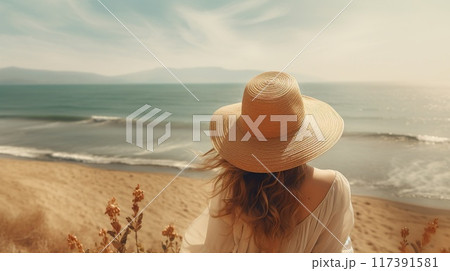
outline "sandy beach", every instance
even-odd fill
[[[93,247],[95,242],[101,241],[98,233],[100,228],[110,228],[109,219],[104,213],[107,201],[114,196],[117,200],[121,209],[121,223],[125,224],[125,217],[131,214],[131,194],[137,183],[145,193],[144,206],[158,194],[175,176],[159,173],[142,173],[106,170],[70,163],[4,159],[0,159],[0,246],[0,252],[68,252],[65,241],[68,233],[76,235],[86,248]],[[426,223],[435,217],[439,217],[439,228],[427,250],[431,252],[439,252],[441,248],[448,247],[450,242],[450,211],[428,208],[361,196],[353,196],[353,203],[355,214],[355,225],[352,236],[355,252],[398,252],[401,228],[407,226],[410,230],[409,241],[420,239]],[[148,206],[144,213],[143,228],[140,232],[140,239],[146,250],[160,251],[161,232],[169,223],[173,223],[180,234],[189,224],[207,205],[209,186],[207,180],[194,179],[180,176]],[[130,238],[128,245],[132,250],[135,241]]]

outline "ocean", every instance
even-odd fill
[[[155,171],[176,173],[194,157],[194,153],[206,151],[212,147],[205,134],[198,143],[192,140],[192,115],[211,114],[221,106],[240,101],[245,84],[192,84],[187,86],[201,101],[195,100],[181,85],[40,85],[0,86],[0,155],[6,157],[17,157],[25,159],[68,161],[104,168],[143,171]],[[450,88],[372,83],[300,83],[301,93],[320,99],[332,105],[345,121],[345,130],[342,138],[335,147],[311,163],[314,167],[338,169],[349,179],[354,194],[369,195],[428,206],[450,209]],[[151,152],[126,142],[125,117],[145,104],[172,113],[169,119],[172,129],[171,137]],[[194,161],[187,173],[189,175],[202,175]],[[163,134],[165,125],[158,125],[154,134]]]

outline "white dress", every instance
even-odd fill
[[[354,224],[353,207],[352,209],[350,187],[348,181],[341,173],[336,171],[336,176],[329,190],[323,200],[311,214],[298,224],[289,238],[284,238],[281,245],[281,252],[317,252],[321,253],[334,252],[353,252],[351,241],[349,236]],[[237,221],[233,225],[230,216],[217,217],[213,217],[221,208],[223,201],[218,197],[211,199],[209,206],[200,216],[193,221],[186,231],[181,249],[181,252],[235,252],[239,253],[252,252],[260,252],[252,237],[250,228],[244,221]]]

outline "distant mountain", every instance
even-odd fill
[[[56,71],[29,69],[14,67],[0,68],[0,85],[15,84],[140,84],[163,83],[172,83],[177,84],[178,82],[166,69],[160,68],[139,72],[115,76],[106,76],[93,73],[66,71]],[[258,70],[231,70],[215,67],[201,67],[197,68],[170,69],[183,83],[240,83],[247,82],[249,79],[262,72]],[[300,80],[305,81],[305,77],[296,77]]]
[[[0,84],[92,84],[104,84],[109,82],[109,77],[96,74],[92,73],[78,72],[64,71],[54,71],[44,70],[28,69],[13,67],[9,67],[0,69]]]

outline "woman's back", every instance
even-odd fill
[[[303,221],[307,217],[309,216],[311,211],[315,210],[324,199],[328,193],[336,177],[336,171],[330,170],[324,170],[311,167],[307,167],[305,177],[298,191],[291,191],[299,200],[300,216],[298,217],[299,221]]]
[[[291,234],[282,240],[278,252],[334,252],[349,251],[351,244],[344,247],[353,226],[353,210],[351,205],[350,188],[347,180],[340,172],[310,168],[301,187],[296,194],[300,210],[297,224]],[[247,223],[241,220],[234,221],[231,216],[216,217],[223,207],[223,193],[212,199],[210,205],[192,224],[186,231],[182,252],[262,252],[253,237],[253,232]]]

